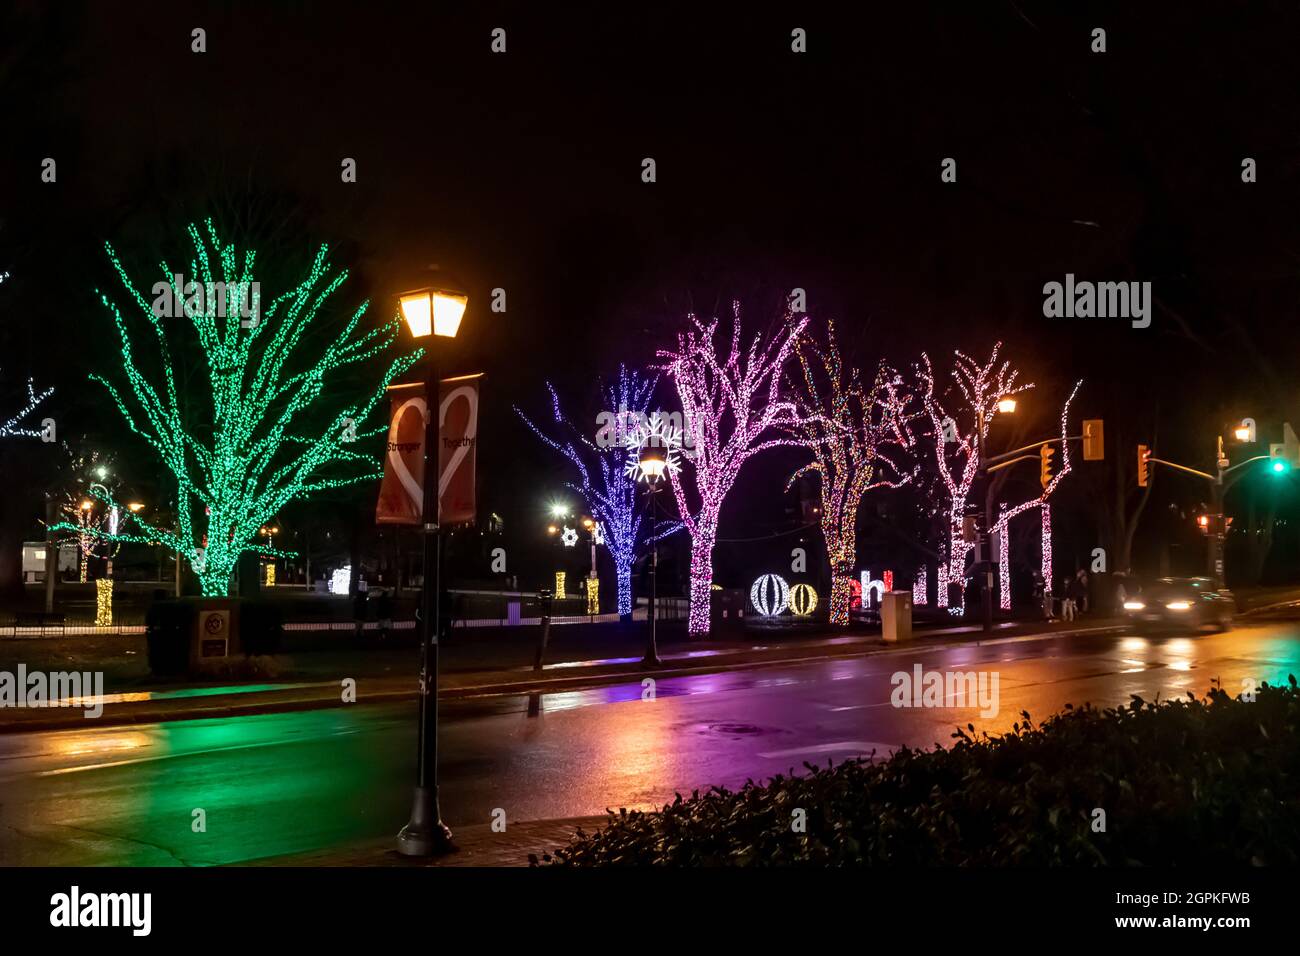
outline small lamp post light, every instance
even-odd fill
[[[1014,413],[1017,406],[1017,401],[1013,397],[1007,396],[999,399],[997,403],[997,408],[1000,413],[1007,414]]]
[[[422,857],[449,852],[452,848],[451,832],[441,819],[438,792],[438,699],[441,544],[438,485],[439,416],[436,412],[439,392],[439,375],[434,348],[426,348],[424,361],[426,414],[424,457],[422,519],[424,573],[420,599],[421,667],[419,682],[419,724],[417,744],[417,776],[410,819],[397,836],[397,848],[401,855]],[[456,337],[469,300],[461,291],[428,287],[398,295],[401,314],[414,340]]]
[[[1234,438],[1239,442],[1246,443],[1252,443],[1256,441],[1256,422],[1251,418],[1243,418],[1241,422],[1233,431]]]
[[[637,462],[641,478],[649,485],[650,507],[650,545],[651,549],[650,572],[651,591],[647,608],[649,621],[647,646],[643,660],[644,666],[655,666],[661,663],[657,653],[657,617],[656,610],[657,588],[657,543],[655,539],[657,531],[657,494],[659,486],[669,468],[669,460],[665,449],[657,444],[651,443],[640,448]]]

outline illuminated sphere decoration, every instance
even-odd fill
[[[794,615],[801,617],[810,616],[817,607],[818,599],[815,589],[807,583],[799,583],[790,588],[789,595],[789,608]]]
[[[752,585],[750,595],[752,605],[761,615],[769,617],[778,616],[789,607],[790,588],[786,580],[778,574],[770,573],[758,578]]]

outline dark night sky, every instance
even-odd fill
[[[553,9],[266,2],[202,5],[17,4],[3,22],[5,135],[0,246],[25,276],[13,289],[27,322],[5,311],[7,349],[39,369],[75,338],[108,331],[88,291],[102,275],[101,241],[182,234],[216,184],[245,183],[294,195],[313,240],[340,243],[363,288],[378,302],[435,261],[461,281],[473,296],[453,365],[489,372],[483,467],[491,503],[500,505],[524,468],[553,483],[559,471],[508,415],[511,402],[540,408],[547,376],[576,402],[621,361],[647,364],[692,305],[707,313],[740,296],[755,323],[766,324],[783,289],[806,287],[813,316],[836,318],[865,367],[882,355],[905,369],[923,347],[937,358],[955,346],[985,354],[998,337],[1056,405],[1069,380],[1087,378],[1079,410],[1160,400],[1164,436],[1184,458],[1206,457],[1204,424],[1247,414],[1300,419],[1288,358],[1296,352],[1297,67],[1293,47],[1300,16],[1294,5],[1102,4],[869,4],[856,14],[801,3],[763,15],[747,4],[710,14],[699,6]],[[1108,280],[1152,280],[1159,303],[1151,329],[1042,317],[1042,284],[1068,273]],[[779,460],[751,468],[742,497],[766,508],[779,500]],[[39,161],[59,157],[58,186],[39,184]],[[790,28],[808,29],[809,53],[790,53]],[[1088,52],[1092,27],[1108,29],[1108,53]],[[1241,157],[1258,159],[1259,183],[1240,182]],[[487,311],[489,290],[507,289],[508,313]],[[339,182],[341,158],[358,160],[358,184]],[[940,183],[942,157],[958,159],[958,183]],[[508,53],[489,52],[492,27],[507,29]],[[207,54],[190,53],[192,27],[207,29]],[[641,183],[640,161],[655,157],[659,182]],[[90,366],[101,354],[80,349],[70,362]],[[512,500],[515,520],[532,519]]]

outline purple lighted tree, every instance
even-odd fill
[[[829,615],[832,624],[848,625],[852,584],[856,561],[856,525],[859,506],[865,493],[876,488],[898,487],[912,480],[915,470],[903,467],[903,457],[914,444],[908,422],[916,416],[907,410],[911,398],[897,373],[882,361],[870,386],[864,386],[855,367],[845,371],[832,323],[828,322],[825,348],[805,336],[795,346],[804,378],[795,395],[806,420],[800,430],[815,459],[792,474],[787,489],[803,474],[817,474],[820,488],[820,523],[831,567],[832,579]]]
[[[697,505],[691,506],[680,474],[668,474],[681,518],[691,538],[689,634],[697,635],[709,633],[713,554],[721,507],[746,460],[769,447],[805,444],[792,433],[805,422],[794,402],[780,399],[779,388],[783,369],[809,319],[786,314],[783,328],[764,345],[758,334],[742,352],[739,302],[734,302],[730,349],[721,360],[714,339],[720,321],[701,322],[691,313],[689,330],[678,335],[676,350],[661,350],[658,354],[677,389],[685,423],[687,458],[692,464]]]

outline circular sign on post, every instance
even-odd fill
[[[755,609],[763,616],[777,616],[787,609],[790,593],[789,585],[779,574],[769,573],[758,578],[751,587],[750,598]]]

